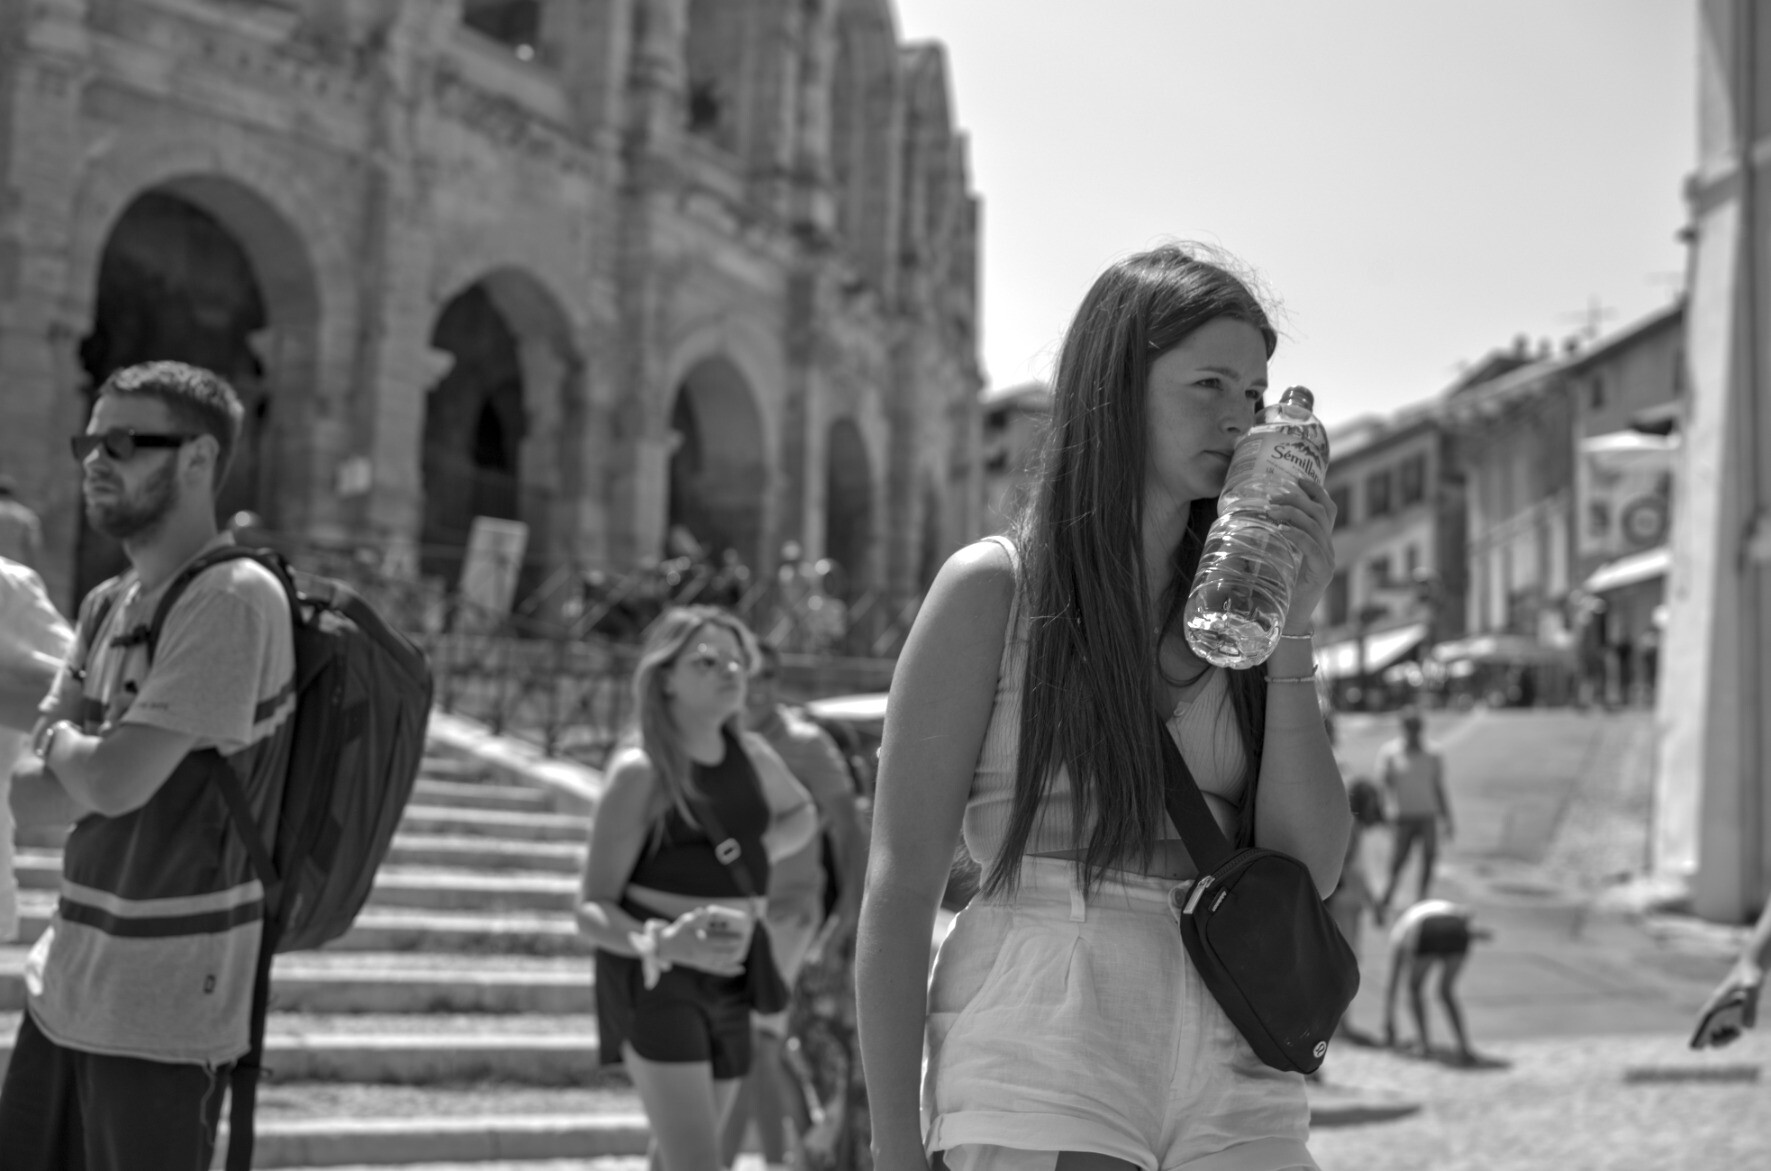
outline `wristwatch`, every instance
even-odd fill
[[[40,760],[46,763],[53,749],[57,734],[60,728],[66,721],[58,720],[50,724],[45,730],[38,746],[36,754]]]

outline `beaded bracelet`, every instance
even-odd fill
[[[1268,676],[1265,681],[1269,684],[1314,684],[1316,680],[1316,669],[1313,663],[1311,673],[1306,675],[1278,677]]]
[[[1314,637],[1313,632],[1307,632],[1300,634],[1291,634],[1281,633],[1280,640],[1292,640],[1312,642]]]

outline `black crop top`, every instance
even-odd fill
[[[718,765],[693,764],[691,784],[700,800],[710,803],[726,834],[737,840],[756,892],[766,892],[771,865],[761,838],[772,818],[755,771],[739,740],[728,730],[724,730],[725,753]],[[743,897],[728,867],[715,856],[712,841],[704,830],[688,823],[673,804],[663,813],[662,832],[655,837],[648,831],[648,846],[628,881],[665,892],[704,897]]]

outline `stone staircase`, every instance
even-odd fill
[[[649,1134],[636,1095],[619,1071],[598,1069],[590,952],[576,932],[571,912],[589,824],[580,799],[453,753],[434,739],[417,788],[371,897],[350,933],[321,950],[278,956],[275,967],[254,1162],[257,1168],[408,1166],[545,1169],[600,1156],[599,1167],[640,1167]],[[19,835],[22,941],[0,949],[0,1067],[8,1058],[24,1000],[22,958],[47,923],[58,885],[62,833],[23,832]]]

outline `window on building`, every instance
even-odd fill
[[[1336,509],[1336,529],[1351,525],[1354,521],[1352,506],[1352,490],[1350,486],[1343,485],[1330,490],[1331,499]]]
[[[462,22],[485,36],[509,47],[519,59],[527,61],[535,57],[541,29],[541,0],[464,0]]]
[[[1596,372],[1589,385],[1590,407],[1594,410],[1604,409],[1607,395],[1604,376]]]
[[[1398,483],[1398,503],[1400,508],[1407,508],[1422,501],[1425,497],[1426,459],[1425,455],[1414,455],[1402,462],[1399,468]]]
[[[1370,558],[1367,563],[1367,574],[1373,590],[1388,588],[1392,582],[1392,566],[1389,554],[1385,553]]]
[[[1365,486],[1366,512],[1368,517],[1375,518],[1388,515],[1392,512],[1391,491],[1391,478],[1389,468],[1368,476]]]
[[[1411,543],[1405,548],[1405,576],[1406,580],[1412,581],[1417,571],[1420,567],[1420,552],[1418,546]]]
[[[1350,600],[1349,574],[1343,570],[1335,573],[1325,594],[1326,616],[1326,625],[1331,627],[1345,624],[1349,620]]]

